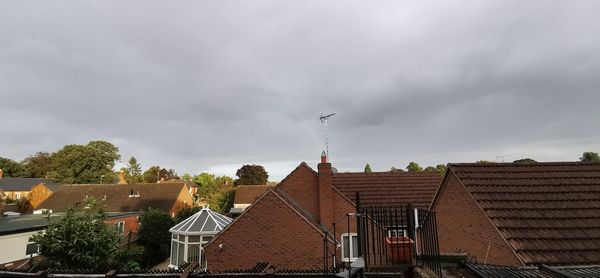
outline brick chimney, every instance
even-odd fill
[[[118,179],[119,179],[118,184],[127,184],[127,182],[125,178],[125,172],[126,171],[122,170],[119,172]]]
[[[332,168],[324,151],[321,155],[321,163],[318,164],[318,177],[319,199],[319,220],[321,224],[327,226],[327,227],[331,226],[334,220],[333,217],[334,212],[333,201],[332,176]]]
[[[3,171],[4,170],[0,169],[0,179],[2,179],[3,175]]]

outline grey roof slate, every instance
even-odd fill
[[[45,184],[49,188],[53,191],[56,191],[60,185],[51,180],[42,178],[10,178],[4,177],[0,179],[0,189],[7,191],[31,191],[32,187],[41,183]]]
[[[232,219],[215,212],[214,212],[208,208],[204,208],[176,225],[169,230],[172,233],[187,235],[195,235],[215,233],[219,232],[231,223]]]

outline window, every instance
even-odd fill
[[[352,261],[358,258],[358,239],[357,234],[351,233],[353,234],[342,234],[342,259],[346,260],[350,260]]]
[[[26,255],[34,255],[38,253],[39,251],[39,246],[34,242],[32,238],[31,237],[28,241],[26,248]]]
[[[120,233],[124,233],[124,223],[125,225],[124,221],[118,221],[114,223],[115,226],[118,232],[119,231]]]

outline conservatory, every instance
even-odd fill
[[[207,206],[193,215],[173,227],[169,230],[172,234],[170,263],[169,267],[176,268],[186,263],[191,263],[198,262],[201,269],[206,267],[206,259],[203,250],[204,245],[210,241],[214,236],[231,223],[232,219],[212,211]]]

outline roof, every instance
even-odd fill
[[[449,170],[453,171],[520,258],[526,265],[541,263],[552,265],[600,264],[600,163],[568,162],[552,162],[550,163],[524,163],[450,164]]]
[[[385,205],[401,203],[409,203],[416,207],[423,208],[428,208],[432,201],[437,189],[441,183],[443,176],[437,172],[373,172],[371,173],[341,173],[333,174],[332,178],[333,186],[348,198],[354,202],[356,192],[360,193],[360,201],[362,205],[369,204]]]
[[[44,184],[53,191],[54,191],[58,188],[58,184],[48,179],[40,178],[12,178],[4,177],[0,179],[0,189],[7,191],[29,191],[36,185],[42,183]]]
[[[48,215],[42,214],[31,214],[27,215],[13,216],[0,217],[0,236],[41,230],[46,228],[49,223],[48,219]],[[106,213],[107,219],[120,218],[126,216],[133,215],[137,215],[137,213]],[[53,213],[49,215],[53,219],[59,219],[65,215],[61,213]]]
[[[220,231],[232,222],[232,219],[215,212],[214,212],[208,208],[204,208],[176,225],[169,230],[172,233],[187,235],[192,235],[213,234]]]
[[[549,278],[563,277],[567,278],[588,277],[600,277],[600,265],[574,266],[555,266],[539,265],[535,267],[511,267],[468,263],[466,266],[469,270],[473,271],[478,277],[500,278],[511,277],[538,278],[536,277]]]
[[[270,188],[268,185],[239,185],[236,189],[234,204],[251,204],[255,201]]]
[[[105,210],[109,212],[115,212],[138,211],[150,208],[154,208],[169,212],[176,203],[182,190],[187,191],[185,184],[181,183],[164,183],[162,184],[150,183],[148,184],[129,184],[125,185],[113,184],[89,184],[67,185],[61,185],[58,191],[54,193],[38,206],[36,209],[50,209],[56,212],[64,211],[66,207],[74,206],[75,204],[84,202],[86,198],[93,198],[105,204]]]

